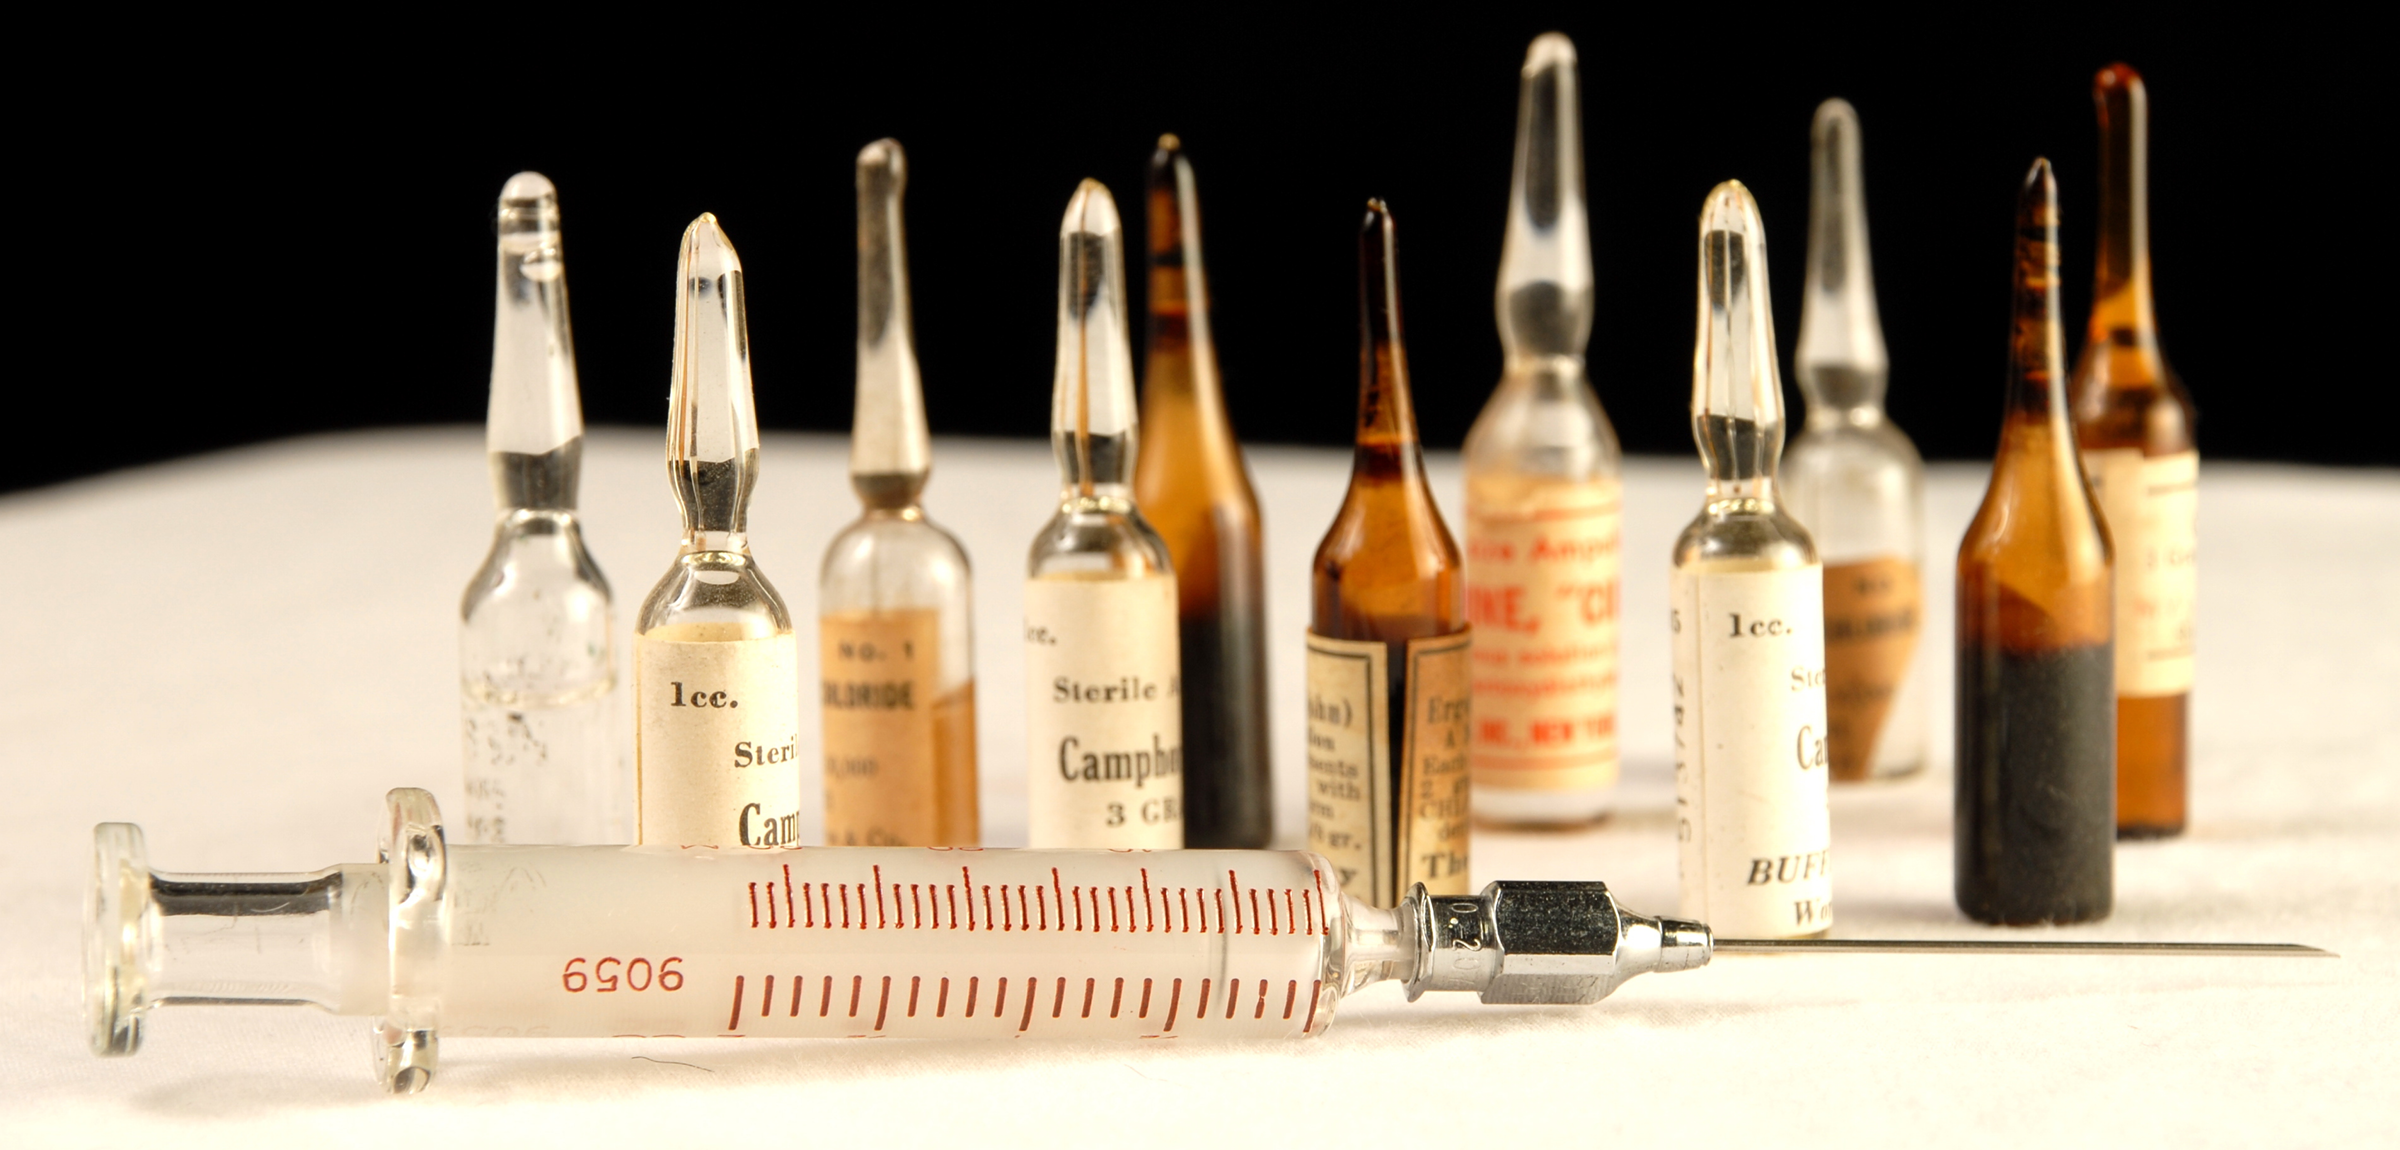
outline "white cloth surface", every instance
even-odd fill
[[[1835,791],[1837,935],[2299,941],[2340,951],[2340,959],[1869,956],[1725,957],[1697,972],[1644,976],[1593,1008],[1482,1007],[1471,996],[1431,995],[1412,1005],[1388,983],[1346,1000],[1327,1036],[1279,1045],[451,1039],[427,1094],[391,1101],[372,1082],[366,1020],[291,1008],[160,1008],[137,1057],[104,1061],[88,1053],[81,1009],[81,906],[96,821],[141,823],[154,867],[180,871],[295,871],[372,858],[382,793],[415,784],[460,809],[456,605],[489,540],[488,476],[476,430],[437,429],[298,439],[0,498],[0,1126],[0,1145],[525,1144],[1344,1144],[1350,1139],[1699,1145],[2351,1144],[2400,1142],[2400,475],[2210,463],[2200,488],[2204,552],[2191,828],[2182,838],[2119,847],[2115,915],[2086,928],[1997,932],[1963,920],[1950,899],[1950,559],[1985,479],[1981,466],[1935,466],[1927,488],[1932,768],[1907,781]],[[1603,878],[1636,910],[1675,912],[1665,581],[1672,538],[1698,507],[1700,474],[1688,459],[1634,459],[1626,469],[1621,725],[1627,771],[1618,814],[1591,831],[1475,834],[1474,878]],[[1056,492],[1045,444],[943,440],[927,505],[975,559],[984,836],[995,847],[1024,842],[1021,559]],[[1344,489],[1346,452],[1265,448],[1250,452],[1267,519],[1279,844],[1303,840],[1300,682],[1308,560]],[[615,589],[620,631],[673,554],[678,530],[654,435],[604,430],[588,444],[582,502],[589,541]],[[840,439],[770,434],[752,516],[754,551],[799,618],[811,620],[821,548],[854,513]],[[1455,455],[1434,454],[1430,468],[1453,525],[1461,482]]]

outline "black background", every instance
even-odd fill
[[[1860,110],[1876,279],[1893,368],[1890,411],[1931,458],[1979,458],[1993,446],[2005,349],[2012,200],[2032,157],[2051,156],[2062,184],[2070,356],[2088,304],[2096,146],[2090,76],[2115,58],[2144,70],[2151,92],[2154,255],[2163,345],[2200,405],[2202,450],[2217,458],[2400,464],[2382,333],[2392,307],[2365,142],[2384,133],[2362,77],[2329,58],[2363,30],[2279,25],[2214,31],[2090,16],[2014,26],[1848,20],[1777,31],[1716,14],[1642,25],[1562,10],[1528,15],[1176,21],[1121,12],[958,23],[926,11],[852,25],[754,28],[701,11],[668,14],[649,43],[587,52],[502,21],[460,37],[483,47],[364,56],[371,32],[332,47],[251,43],[130,56],[49,91],[19,125],[31,159],[16,218],[31,224],[40,310],[21,328],[17,449],[0,456],[0,490],[299,432],[482,419],[489,357],[493,197],[513,171],[540,169],[559,183],[585,411],[591,423],[657,427],[664,421],[676,241],[693,215],[716,212],[747,266],[758,413],[769,428],[846,429],[853,353],[853,155],[873,137],[894,135],[909,149],[908,221],[919,350],[936,433],[1043,436],[1049,407],[1056,226],[1078,177],[1108,182],[1139,238],[1146,159],[1160,131],[1180,133],[1197,167],[1221,355],[1236,428],[1252,442],[1342,443],[1350,433],[1356,386],[1355,231],[1367,196],[1385,196],[1399,221],[1407,340],[1426,442],[1457,445],[1500,370],[1491,299],[1508,185],[1519,62],[1532,35],[1556,27],[1579,43],[1598,294],[1591,374],[1629,452],[1686,452],[1697,210],[1714,182],[1739,177],[1763,205],[1782,353],[1796,332],[1813,107],[1840,94]]]

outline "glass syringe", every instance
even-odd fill
[[[475,1037],[1295,1038],[1323,1033],[1344,995],[1384,979],[1401,981],[1412,1000],[1428,991],[1476,991],[1487,1004],[1592,1004],[1638,973],[1695,969],[1718,951],[1795,949],[1790,941],[1715,940],[1705,925],[1626,912],[1599,882],[1493,882],[1472,896],[1428,896],[1421,885],[1392,910],[1344,897],[1329,862],[1308,852],[665,847],[447,845],[431,795],[405,787],[389,793],[379,861],[295,874],[175,874],[150,870],[138,826],[98,825],[86,940],[87,1017],[96,1054],[135,1053],[145,1013],[159,1004],[313,1004],[338,1014],[375,1015],[379,1077],[392,1093],[416,1093],[431,1081],[440,1032]],[[2129,949],[2213,953],[2324,954],[2284,944],[1926,943],[1817,940],[1820,949],[1928,950]]]

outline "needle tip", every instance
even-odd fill
[[[1529,46],[1521,74],[1524,77],[1531,77],[1551,68],[1564,67],[1573,68],[1577,63],[1577,52],[1571,39],[1562,33],[1548,32],[1536,37]]]
[[[1113,197],[1105,185],[1096,180],[1087,178],[1080,182],[1066,210],[1062,223],[1062,235],[1085,235],[1102,236],[1116,234],[1121,230],[1121,222]]]

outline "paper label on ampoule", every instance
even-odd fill
[[[1039,848],[1178,849],[1183,843],[1181,701],[1176,582],[1170,573],[1133,578],[1044,577],[1027,580],[1024,596],[1028,699],[1029,845]]]
[[[1833,922],[1828,847],[1826,708],[1822,569],[1813,564],[1788,570],[1749,572],[1675,572],[1672,580],[1677,801],[1681,912],[1728,937],[1792,937],[1822,932]]]
[[[1393,906],[1418,881],[1438,896],[1468,893],[1468,742],[1470,735],[1470,634],[1408,641],[1395,685],[1389,645],[1380,641],[1338,640],[1311,634],[1307,638],[1309,846],[1335,864],[1344,891],[1377,906]],[[1393,747],[1395,725],[1401,729],[1400,747]]]
[[[1593,790],[1611,786],[1619,775],[1616,729],[1619,578],[1620,484],[1613,478],[1583,482],[1533,482],[1513,479],[1468,482],[1466,579],[1470,618],[1474,626],[1472,765],[1476,784],[1500,789]]]
[[[936,731],[939,614],[931,609],[833,612],[819,617],[821,719],[825,796],[825,843],[836,846],[947,846],[940,839]]]
[[[1824,566],[1824,648],[1827,677],[1827,749],[1834,779],[1850,781],[1869,779],[1896,698],[1908,681],[1923,611],[1917,561],[1903,555]]]
[[[666,845],[777,847],[796,844],[800,786],[797,734],[800,699],[796,640],[790,633],[741,639],[735,624],[675,624],[636,637],[637,749],[640,807],[638,843]]]
[[[2116,693],[2120,696],[2169,696],[2189,692],[2194,684],[2197,577],[2197,452],[2145,458],[2138,448],[2094,450],[2084,453],[2085,468],[2111,535],[2114,548]]]

